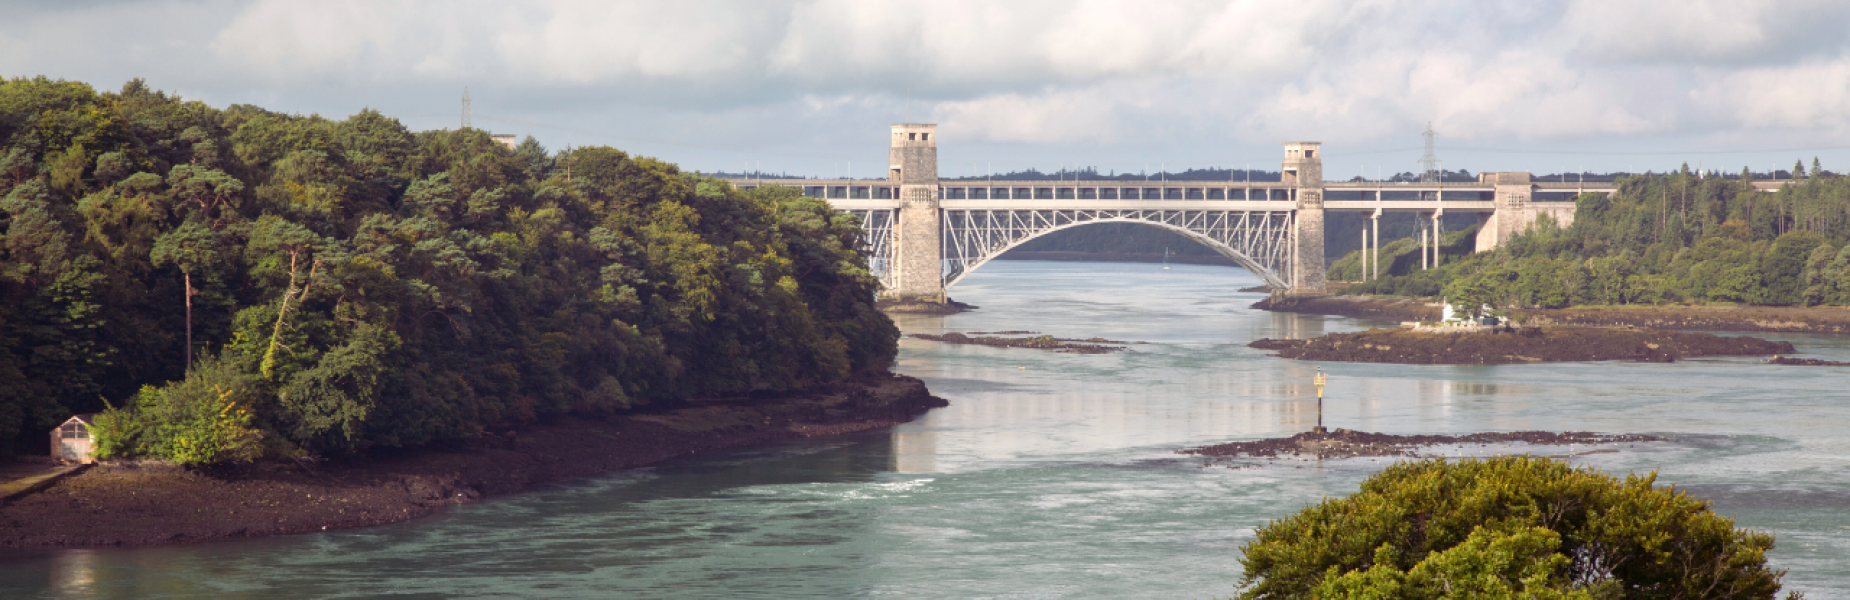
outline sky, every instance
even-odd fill
[[[476,129],[533,136],[548,147],[606,145],[706,172],[747,169],[822,177],[883,175],[890,123],[937,123],[941,177],[1081,166],[1117,173],[1219,167],[1277,170],[1286,141],[1323,141],[1326,180],[1415,170],[1429,122],[1446,170],[1598,172],[1696,167],[1763,171],[1818,157],[1828,170],[1850,170],[1850,2],[1797,0],[1275,1],[678,0],[673,2],[547,1],[38,1],[0,0],[0,76],[78,80],[112,91],[130,79],[217,106],[246,103],[286,112],[342,118],[365,108],[379,109],[415,130],[457,128],[466,88]]]

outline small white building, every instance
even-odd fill
[[[519,140],[517,134],[490,134],[491,139],[496,142],[500,143],[511,149],[516,148],[519,144]]]
[[[91,462],[92,440],[89,427],[93,424],[95,413],[74,415],[51,432],[51,453],[54,458],[71,461],[84,462]]]

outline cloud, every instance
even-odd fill
[[[1121,141],[1124,131],[1116,112],[1124,105],[1107,93],[1086,93],[1062,91],[1030,95],[1012,94],[991,95],[971,100],[939,103],[931,112],[932,118],[948,131],[967,132],[965,138],[978,141],[1037,144],[1110,143]]]
[[[1739,127],[1839,131],[1850,130],[1850,57],[1798,65],[1751,69],[1717,75],[1691,94],[1695,99],[1720,115],[1722,120]]]
[[[1777,63],[1839,53],[1850,47],[1841,33],[1845,22],[1850,22],[1850,5],[1822,0],[1692,0],[1675,2],[1572,0],[1559,25],[1559,37],[1573,41],[1576,56],[1591,62],[1647,62],[1686,65],[1732,65]]]
[[[436,128],[453,122],[457,95],[468,85],[482,116],[620,134],[638,139],[692,138],[761,147],[860,141],[908,114],[942,121],[944,139],[1017,148],[1079,146],[1123,154],[1161,152],[1218,155],[1288,139],[1319,139],[1353,147],[1406,144],[1430,120],[1444,138],[1480,144],[1541,145],[1635,139],[1744,139],[1763,129],[1813,141],[1850,128],[1850,41],[1837,30],[1850,19],[1850,6],[1822,0],[1698,0],[1674,4],[1605,0],[1400,0],[1267,2],[1254,0],[1021,0],[1004,3],[974,0],[691,0],[680,2],[413,0],[404,2],[162,1],[23,5],[0,24],[0,74],[76,77],[110,90],[132,76],[215,103],[254,102],[284,110],[343,115],[369,105]]]

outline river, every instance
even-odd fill
[[[891,430],[709,454],[460,507],[430,518],[374,528],[194,546],[29,552],[0,558],[0,598],[564,597],[1224,597],[1237,593],[1239,547],[1256,527],[1319,499],[1351,492],[1385,460],[1283,461],[1208,468],[1172,452],[1179,447],[1292,434],[1316,424],[1314,370],[1328,372],[1326,426],[1407,434],[1545,429],[1656,433],[1671,439],[1573,459],[1613,474],[1657,470],[1660,480],[1712,500],[1718,512],[1778,536],[1771,562],[1789,571],[1786,587],[1816,598],[1850,598],[1850,381],[1841,369],[1770,366],[1748,358],[1700,359],[1669,364],[1589,363],[1458,367],[1289,362],[1243,346],[1256,337],[1311,336],[1380,324],[1343,318],[1269,313],[1248,308],[1260,295],[1234,292],[1259,282],[1242,269],[1193,265],[996,261],[965,279],[952,295],[982,309],[949,317],[900,317],[907,333],[1019,330],[1140,342],[1124,353],[1091,356],[902,340],[897,371],[922,378],[952,405]],[[1850,360],[1850,338],[1768,334],[1793,342],[1810,357]],[[1480,455],[1509,448],[1445,448],[1438,453]]]

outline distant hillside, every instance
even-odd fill
[[[1463,251],[1439,269],[1422,271],[1395,269],[1392,276],[1346,289],[1346,293],[1446,296],[1473,305],[1554,308],[1582,305],[1685,303],[1739,303],[1763,305],[1850,305],[1850,179],[1824,171],[1814,158],[1809,178],[1802,163],[1789,172],[1800,179],[1773,193],[1756,192],[1747,173],[1738,178],[1700,177],[1687,170],[1669,175],[1620,177],[1616,193],[1592,193],[1579,196],[1575,221],[1563,229],[1546,220],[1492,252],[1471,254],[1469,241],[1448,236],[1448,250]],[[1351,278],[1359,273],[1359,254],[1347,254],[1331,269],[1331,278]],[[1383,268],[1417,266],[1417,259],[1396,264],[1384,250]]]

